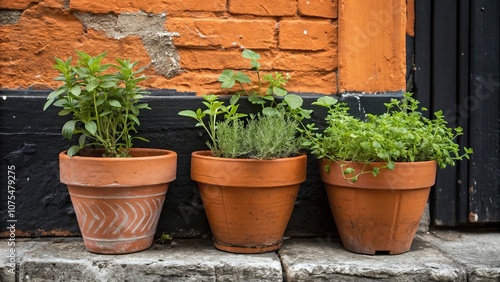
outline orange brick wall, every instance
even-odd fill
[[[104,1],[86,0],[44,0],[36,2],[21,0],[14,1],[0,0],[0,62],[0,89],[45,89],[55,87],[59,84],[53,81],[56,73],[51,67],[55,56],[63,58],[75,55],[75,49],[95,54],[108,51],[108,58],[119,57],[140,60],[142,65],[148,65],[146,87],[162,89],[175,89],[179,91],[193,91],[199,94],[218,91],[219,86],[215,79],[223,69],[230,68],[236,69],[246,67],[246,63],[240,59],[241,48],[249,48],[259,52],[263,57],[263,69],[290,73],[292,77],[288,87],[292,92],[337,93],[337,0],[212,0],[208,1],[192,0],[108,0]]]

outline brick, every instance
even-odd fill
[[[277,44],[275,36],[276,28],[276,22],[272,20],[247,20],[225,19],[215,19],[171,18],[166,20],[166,29],[170,32],[175,32],[179,33],[179,37],[174,38],[174,42],[175,46],[190,47],[228,48],[241,47],[253,49],[267,49],[276,47]]]
[[[308,50],[313,51],[330,49],[337,41],[337,26],[329,21],[296,20],[284,20],[279,23],[279,48],[287,50]]]
[[[287,51],[275,52],[273,59],[273,63],[272,68],[277,70],[288,71],[332,71],[337,69],[338,62],[337,49],[326,50],[328,51],[314,52],[292,51]]]
[[[76,11],[94,13],[115,13],[136,12],[143,11],[149,13],[167,13],[183,11],[198,12],[223,12],[226,8],[226,0],[213,0],[209,1],[189,0],[177,1],[179,0],[159,0],[161,1],[149,0],[145,1],[141,0],[132,0],[128,1],[114,0],[101,1],[87,0],[72,0],[70,3],[70,8]]]
[[[33,88],[39,89],[57,86],[61,84],[53,80],[56,75],[56,71],[50,67],[54,64],[54,57],[66,58],[70,56],[76,57],[75,49],[88,52],[94,55],[106,51],[111,62],[113,57],[129,58],[142,61],[142,65],[146,65],[150,60],[140,38],[131,36],[118,40],[108,38],[104,33],[91,30],[85,33],[81,22],[70,13],[38,5],[25,11],[17,24],[0,27],[0,48],[3,52],[0,52],[0,84],[2,88],[20,89]]]
[[[5,1],[0,1],[0,9],[1,9],[22,10],[27,9],[32,2],[31,0],[21,0],[13,1],[3,0]]]
[[[265,0],[229,0],[229,12],[232,14],[243,14],[261,16],[291,16],[296,15],[297,11],[297,5],[296,0],[275,0],[271,1]]]
[[[257,51],[261,56],[261,70],[266,71],[272,70],[285,71],[332,71],[336,69],[338,62],[336,49],[326,51],[318,52],[286,51],[271,50],[265,51]],[[241,50],[237,49],[229,50],[215,50],[193,49],[179,48],[178,51],[180,58],[180,64],[183,69],[196,70],[213,70],[236,69],[247,69],[251,68],[249,60],[241,58]]]
[[[201,70],[203,71],[188,71],[170,79],[159,76],[149,76],[148,83],[151,87],[159,89],[175,89],[181,92],[196,92],[197,95],[208,94],[228,94],[228,90],[220,88],[220,83],[216,80],[220,74],[220,71]],[[336,72],[290,72],[291,78],[287,85],[287,89],[291,92],[302,93],[333,94],[337,94],[337,76]],[[235,87],[234,90],[240,90]]]
[[[206,69],[207,70],[241,69],[247,69],[251,68],[250,61],[241,57],[241,49],[219,50],[193,49],[177,48],[180,58],[180,64],[183,69],[196,70]],[[270,68],[271,63],[262,61],[263,65],[262,68]]]
[[[0,9],[17,10],[24,10],[30,8],[30,5],[35,2],[34,1],[28,0],[19,0],[15,1],[3,0],[5,1],[0,1]],[[64,0],[45,0],[38,3],[37,4],[37,5],[45,7],[62,8],[64,7]]]
[[[337,72],[290,72],[291,78],[287,85],[287,89],[291,92],[308,93],[326,94],[326,95],[338,93],[337,88]]]
[[[154,89],[174,89],[180,92],[194,92],[198,95],[217,93],[221,93],[220,83],[216,80],[220,73],[219,71],[209,71],[187,71],[179,75],[169,79],[158,75],[148,75],[148,79],[147,82],[149,86]]]
[[[328,18],[337,18],[337,0],[298,0],[298,10],[300,15],[317,17]]]

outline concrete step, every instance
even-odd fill
[[[148,250],[137,253],[124,255],[97,255],[86,251],[80,238],[61,238],[17,239],[14,247],[8,245],[9,241],[5,239],[0,242],[1,262],[0,281],[137,281],[141,282],[160,281],[355,281],[500,281],[500,232],[472,232],[438,231],[430,233],[421,233],[417,235],[410,252],[399,255],[379,255],[373,256],[356,254],[343,250],[339,238],[295,238],[286,240],[281,249],[276,253],[249,255],[232,254],[216,250],[209,239],[174,239],[171,245],[156,244]],[[10,264],[11,253],[15,255],[16,266]]]

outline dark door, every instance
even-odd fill
[[[432,111],[443,110],[451,126],[460,126],[465,130],[459,141],[462,146],[472,147],[475,151],[470,161],[461,162],[456,166],[439,171],[437,182],[430,201],[432,225],[441,226],[478,226],[484,224],[500,223],[500,45],[500,0],[416,0],[415,5],[416,12],[415,51],[415,92],[420,101]]]

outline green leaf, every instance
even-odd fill
[[[65,116],[71,113],[72,111],[68,109],[64,109],[62,110],[57,114],[60,116]]]
[[[101,97],[100,96],[96,102],[96,106],[100,106],[106,99],[106,97],[102,96]]]
[[[76,145],[74,145],[70,147],[67,152],[68,156],[71,157],[77,154],[80,149],[80,146]]]
[[[105,116],[113,112],[114,111],[106,110],[108,111],[104,111],[99,114],[100,117]]]
[[[53,99],[55,98],[51,99],[47,101],[46,102],[44,105],[43,109],[44,111],[53,103],[55,99]]]
[[[75,128],[77,121],[75,120],[68,120],[63,126],[62,131],[62,135],[64,138],[71,139],[72,136],[75,129]]]
[[[303,103],[303,99],[299,96],[295,94],[289,94],[284,97],[285,102],[289,105],[291,109],[297,109],[301,107]]]
[[[235,85],[234,72],[231,70],[224,70],[218,78],[218,81],[221,82],[221,87],[224,88],[231,88]]]
[[[101,86],[101,87],[106,88],[111,88],[116,86],[117,84],[117,82],[115,81],[108,81],[104,82]]]
[[[338,102],[338,100],[330,96],[324,96],[319,98],[318,97],[317,101],[312,103],[314,105],[324,106],[327,107],[334,105]]]
[[[142,104],[138,104],[137,107],[139,109],[149,109],[148,104],[149,103],[140,103]]]
[[[111,98],[108,102],[111,106],[116,107],[122,107],[121,103],[119,101],[112,99]]]
[[[196,119],[198,118],[197,114],[194,111],[190,110],[183,110],[178,113],[178,115],[182,116],[189,117]]]
[[[275,108],[269,107],[265,107],[264,109],[263,107],[262,113],[265,115],[269,116],[273,116],[278,114],[278,112]]]
[[[95,89],[99,86],[99,82],[98,79],[96,79],[92,80],[86,87],[86,90],[89,92],[93,91]]]
[[[77,85],[73,86],[70,90],[70,91],[73,95],[78,96],[81,94],[81,89],[79,85]]]
[[[273,87],[273,89],[272,90],[275,95],[280,96],[281,96],[281,97],[286,95],[287,93],[288,92],[284,89],[277,87]]]
[[[354,168],[348,167],[343,171],[344,176],[345,175],[352,174],[355,172]]]
[[[53,104],[55,106],[59,107],[63,107],[68,104],[68,101],[65,99],[58,99],[60,100],[56,100]]]
[[[387,168],[391,170],[393,170],[395,167],[395,163],[391,161],[389,162],[387,162]]]
[[[87,135],[83,134],[81,134],[81,136],[79,138],[79,144],[82,149],[84,147]]]
[[[218,98],[218,96],[214,94],[209,94],[211,95],[203,95],[204,100],[205,100],[210,103],[211,103],[217,100]]]
[[[237,72],[234,76],[234,80],[235,80],[242,83],[251,83],[251,79],[245,74],[241,72]]]
[[[136,117],[138,116],[132,115],[127,116],[133,121],[136,123],[134,124],[140,125],[140,122],[138,118]]]
[[[313,114],[313,110],[311,110],[301,109],[300,114],[301,114],[303,118],[308,119],[312,118],[311,117],[312,112]]]
[[[245,49],[247,50],[242,51],[242,57],[248,59],[258,60],[260,59],[260,55],[257,53],[249,49]]]
[[[91,133],[93,136],[97,131],[97,125],[94,121],[90,121],[86,123],[85,124],[85,129]]]
[[[64,87],[62,87],[58,89],[53,91],[47,96],[47,100],[53,99],[58,97],[58,96],[63,93],[68,89]]]
[[[233,95],[230,100],[230,104],[233,105],[235,105],[238,101],[240,97],[239,95]]]

